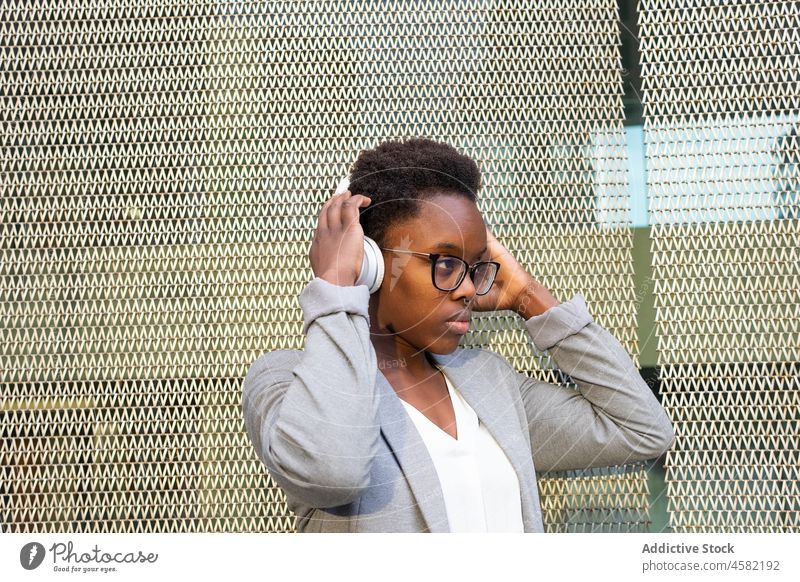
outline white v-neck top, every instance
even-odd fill
[[[453,386],[441,368],[455,412],[458,440],[453,438],[412,405],[401,400],[422,438],[435,465],[443,494],[451,532],[523,532],[520,489],[516,473],[507,457],[494,438],[480,421],[474,411]]]

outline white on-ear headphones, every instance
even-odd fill
[[[364,235],[364,259],[362,263],[360,273],[355,285],[367,285],[370,294],[375,293],[381,286],[384,276],[384,261],[380,250],[376,242],[370,238]],[[336,189],[335,193],[338,194],[348,190],[350,181],[350,177],[346,175],[340,182]]]

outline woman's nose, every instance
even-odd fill
[[[460,299],[470,300],[476,296],[476,288],[472,279],[472,275],[469,271],[464,277],[460,285],[453,291],[455,300],[462,300]]]

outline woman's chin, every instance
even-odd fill
[[[427,351],[438,355],[447,355],[452,353],[457,350],[460,344],[460,337],[453,339],[442,339],[430,345]]]

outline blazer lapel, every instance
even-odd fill
[[[543,531],[542,520],[534,469],[527,442],[520,433],[519,421],[513,403],[506,392],[492,389],[500,379],[493,377],[489,368],[483,369],[479,366],[467,365],[476,353],[459,349],[451,354],[444,355],[430,354],[468,403],[507,456],[518,477],[521,494],[521,502],[525,531]],[[377,379],[381,402],[379,406],[381,429],[396,456],[428,527],[431,532],[448,532],[449,528],[443,496],[436,469],[425,445],[390,383],[379,369]]]
[[[535,472],[527,441],[522,433],[514,402],[505,388],[497,388],[498,384],[508,380],[494,376],[495,366],[490,366],[486,360],[484,366],[477,365],[473,358],[480,357],[480,352],[458,350],[449,355],[430,354],[475,412],[479,419],[507,456],[518,477],[521,496],[521,506],[525,531],[543,531],[542,518]]]
[[[377,382],[380,397],[379,412],[380,416],[381,430],[395,455],[426,523],[427,529],[433,533],[444,533],[450,531],[443,495],[436,470],[427,448],[404,408],[399,398],[384,375],[378,369]]]

